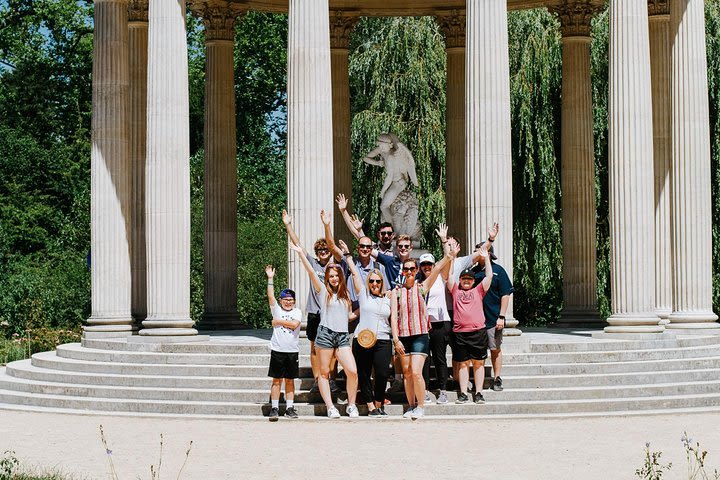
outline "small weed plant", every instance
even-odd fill
[[[708,452],[700,447],[700,443],[693,441],[685,431],[680,439],[686,452],[687,474],[687,480],[720,480],[720,472],[716,469],[709,471],[706,465],[706,459]],[[635,476],[645,480],[661,480],[664,473],[669,471],[672,467],[672,463],[665,464],[661,463],[662,452],[658,451],[653,452],[650,448],[650,443],[645,443],[645,457],[643,466],[635,471]]]

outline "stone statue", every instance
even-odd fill
[[[395,231],[400,234],[409,234],[415,241],[419,241],[420,233],[420,227],[418,221],[418,210],[419,204],[416,194],[411,190],[410,185],[418,186],[414,159],[408,148],[393,134],[382,134],[378,136],[375,148],[364,157],[363,161],[367,164],[384,167],[386,175],[380,194],[381,202],[381,221],[392,223]],[[379,160],[374,158],[380,156]]]

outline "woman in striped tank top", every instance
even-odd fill
[[[422,282],[416,281],[416,274],[418,270],[418,262],[414,259],[409,259],[402,263],[402,281],[395,289],[397,301],[393,301],[392,308],[398,310],[391,315],[393,343],[395,348],[396,354],[400,355],[403,372],[405,392],[408,400],[409,408],[403,416],[407,418],[417,419],[424,416],[425,384],[423,376],[423,366],[429,352],[429,339],[428,334],[430,326],[426,304],[424,299],[427,292],[450,259],[450,252],[441,261],[436,264],[426,279]]]

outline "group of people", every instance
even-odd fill
[[[452,349],[452,374],[459,387],[456,403],[470,403],[470,365],[474,371],[475,403],[483,403],[484,364],[490,349],[493,374],[492,389],[502,391],[502,334],[506,312],[513,287],[505,270],[496,263],[492,245],[500,231],[497,223],[488,228],[488,240],[476,245],[471,255],[459,256],[460,244],[442,223],[436,231],[443,245],[443,256],[438,262],[429,252],[413,259],[413,240],[405,234],[396,236],[390,223],[381,223],[375,242],[362,231],[362,221],[348,212],[346,198],[341,193],[336,200],[341,214],[358,243],[355,256],[344,241],[335,242],[330,226],[331,218],[326,211],[319,212],[325,235],[313,244],[314,257],[303,248],[286,210],[282,215],[292,249],[308,273],[311,285],[306,305],[307,321],[306,329],[311,348],[311,366],[315,382],[312,391],[318,391],[326,405],[328,418],[340,418],[331,396],[339,390],[331,378],[337,362],[341,365],[346,379],[347,415],[352,418],[360,416],[356,401],[359,388],[370,417],[385,417],[386,388],[394,364],[396,380],[401,376],[408,407],[403,417],[415,419],[423,417],[425,404],[431,397],[426,389],[430,360],[434,364],[439,388],[437,404],[448,403],[447,388],[450,371],[447,361],[447,346]],[[281,385],[285,383],[286,417],[297,418],[294,402],[294,379],[298,377],[299,336],[302,313],[295,305],[295,291],[282,289],[277,302],[274,296],[274,268],[266,266],[267,294],[272,316],[271,358],[268,375],[272,378],[270,420],[278,420]]]

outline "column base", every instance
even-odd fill
[[[719,318],[711,311],[689,312],[677,311],[670,314],[668,318],[669,322],[666,328],[680,331],[711,330],[720,329],[720,324],[715,321]]]
[[[204,331],[219,330],[234,330],[247,329],[252,328],[248,325],[244,324],[239,320],[239,316],[237,312],[210,313],[206,312],[198,325],[198,330]]]
[[[585,308],[569,307],[563,309],[560,314],[560,319],[556,322],[550,325],[551,328],[598,328],[606,326],[608,324],[600,318],[599,311],[595,308]]]
[[[89,330],[88,331],[88,327],[83,327],[82,338],[85,339],[95,339],[118,338],[127,338],[134,335],[135,331],[131,330],[133,329],[123,331],[109,330],[110,331],[97,329]]]
[[[164,337],[173,336],[194,336],[198,335],[198,331],[193,328],[177,328],[169,327],[167,328],[146,328],[139,331],[140,336]]]
[[[517,328],[519,321],[513,318],[506,318],[505,325],[506,325],[503,331],[503,336],[518,336],[522,335],[522,331]]]
[[[659,324],[660,318],[652,314],[626,315],[628,314],[617,314],[609,316],[606,322],[610,325],[604,328],[605,333],[661,333],[665,330],[664,326]]]
[[[142,322],[143,329],[139,331],[139,335],[144,336],[190,336],[197,335],[198,331],[192,327],[194,326],[194,321],[188,317],[168,318],[166,316],[162,319],[157,317],[147,319]]]
[[[83,327],[83,337],[87,334],[92,335],[88,338],[101,338],[126,337],[133,334],[137,329],[135,326],[132,317],[90,317],[87,321],[88,325]]]
[[[209,341],[211,336],[205,335],[176,335],[158,336],[138,335],[127,338],[127,343],[140,343],[144,344],[161,343],[177,343],[200,342]]]

